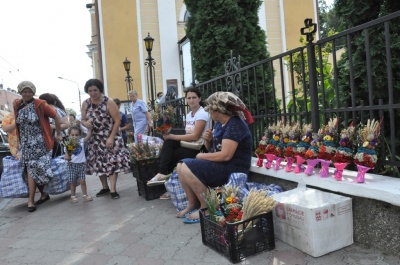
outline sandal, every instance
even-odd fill
[[[85,201],[93,201],[93,198],[87,195],[84,195],[82,196]]]
[[[146,183],[148,184],[146,185],[151,186],[155,186],[164,184],[166,181],[166,176],[161,174],[158,174]],[[160,181],[160,177],[164,179],[162,179]]]
[[[167,192],[166,192],[160,196],[160,199],[166,200],[171,199],[171,195]]]
[[[193,210],[188,212],[183,215],[180,215],[181,210],[180,213],[179,211],[176,217],[179,218],[187,218],[187,216],[199,210],[200,209],[195,209]]]
[[[70,200],[72,204],[73,203],[77,203],[80,201],[75,197],[77,196],[71,196]]]

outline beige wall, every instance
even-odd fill
[[[283,0],[286,30],[286,40],[287,50],[291,50],[300,46],[300,42],[299,41],[301,36],[300,31],[303,26],[304,28],[304,20],[307,18],[312,18],[315,24],[317,20],[314,16],[314,0],[295,0],[297,1],[289,0]]]
[[[131,69],[130,74],[133,79],[133,87],[137,90],[139,95],[141,95],[140,89],[141,85],[140,66],[138,41],[136,0],[119,0],[118,4],[113,0],[102,0],[102,19],[104,48],[103,48],[105,61],[106,67],[104,73],[107,81],[108,95],[113,98],[117,97],[122,100],[128,99],[126,85],[125,81],[126,73],[123,66],[123,62],[126,56],[131,62]]]
[[[155,94],[158,92],[163,91],[164,84],[162,84],[162,73],[161,69],[162,63],[160,51],[160,38],[158,24],[158,13],[157,0],[140,0],[141,14],[141,34],[143,39],[148,36],[150,32],[150,36],[154,39],[153,48],[151,55],[156,63],[154,67],[155,69],[156,86],[156,90]],[[148,54],[145,48],[145,44],[142,39],[143,51],[143,55],[144,59],[148,58]],[[144,66],[145,84],[145,90],[147,94],[148,88],[146,73],[147,68]],[[150,99],[150,95],[148,95],[148,100]]]

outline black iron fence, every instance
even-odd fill
[[[286,123],[297,122],[304,124],[311,123],[315,132],[332,117],[337,117],[339,121],[339,131],[351,124],[365,124],[368,119],[384,119],[381,129],[381,139],[378,164],[386,168],[391,167],[389,175],[396,176],[400,162],[399,156],[400,152],[399,136],[400,132],[400,106],[399,102],[400,80],[400,46],[397,40],[400,11],[312,43],[316,25],[309,19],[305,19],[305,27],[300,30],[305,38],[305,46],[297,48],[245,67],[240,67],[240,57],[233,57],[225,64],[226,74],[208,81],[196,85],[202,93],[204,98],[217,91],[229,91],[235,93],[247,104],[253,115],[255,122],[251,127],[254,149],[268,126],[280,120]],[[187,109],[183,98],[167,102],[177,108],[177,128],[184,128],[184,119]]]

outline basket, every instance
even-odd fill
[[[137,179],[137,180],[146,181],[146,182],[154,177],[157,173],[160,159],[158,158],[151,158],[153,159],[135,160],[131,160],[131,168],[133,176],[133,177]]]
[[[275,247],[275,242],[272,211],[268,213],[259,215],[244,221],[233,223],[228,223],[223,226],[204,217],[204,209],[200,211],[200,218],[202,238],[202,242],[218,252],[229,258],[231,262],[235,263],[239,262],[249,256],[260,252],[273,250]]]
[[[161,195],[165,193],[166,191],[166,189],[164,185],[150,186],[147,185],[147,181],[144,181],[137,179],[138,192],[139,196],[145,195],[144,196],[147,201],[157,199],[159,199]]]

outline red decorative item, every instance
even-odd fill
[[[277,157],[273,154],[266,154],[267,163],[265,164],[265,168],[269,169],[272,167],[272,163],[275,159]]]
[[[291,172],[292,170],[292,166],[294,162],[295,159],[292,157],[286,157],[287,164],[286,165],[285,171],[287,172]]]
[[[370,170],[371,168],[372,170],[372,168],[360,165],[357,164],[358,173],[356,178],[357,179],[352,182],[363,183],[365,183],[365,176],[366,172]]]
[[[329,176],[329,165],[331,164],[331,160],[327,160],[319,159],[319,160],[321,163],[321,169],[319,173],[319,177],[324,178],[330,177]]]
[[[307,167],[305,171],[303,172],[306,174],[310,176],[313,175],[313,171],[315,166],[319,163],[319,159],[308,159],[307,162]]]
[[[302,165],[304,162],[305,161],[304,158],[299,155],[294,156],[296,157],[296,165],[294,171],[294,173],[298,173],[303,172],[303,167]]]
[[[263,160],[265,157],[265,155],[263,154],[256,154],[256,155],[258,159],[256,165],[258,167],[262,167],[263,165]]]
[[[274,166],[274,170],[277,171],[280,169],[280,165],[284,158],[282,157],[276,157],[276,161]]]
[[[334,167],[337,169],[334,171],[334,178],[339,181],[342,181],[343,179],[342,177],[343,171],[348,164],[349,163],[334,163]]]

